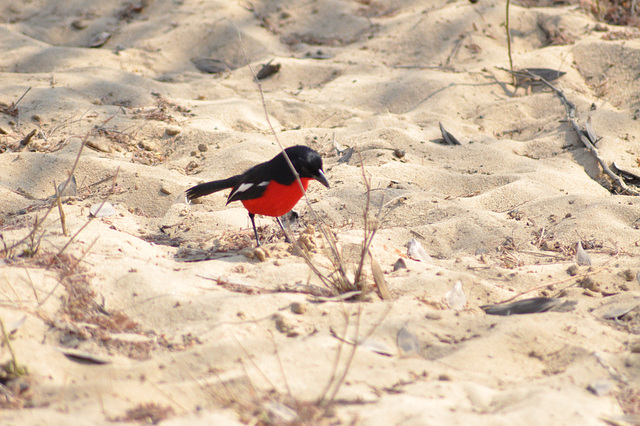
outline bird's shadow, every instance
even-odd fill
[[[202,262],[210,260],[223,260],[234,263],[253,261],[251,255],[247,255],[247,251],[253,252],[257,247],[252,229],[225,232],[207,244],[207,248],[197,247],[189,247],[189,243],[193,243],[193,241],[183,236],[177,236],[161,231],[146,234],[142,239],[153,244],[176,248],[173,260],[180,263],[189,263]],[[261,247],[268,247],[287,239],[277,225],[258,226],[258,232],[260,237]]]

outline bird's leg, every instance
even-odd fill
[[[282,222],[279,217],[276,217],[276,221],[278,221],[278,225],[280,225],[280,230],[281,228],[283,233],[284,231],[284,241],[288,243],[292,242],[291,241],[289,238],[288,234],[287,236],[287,232],[284,228],[284,224],[283,226]]]
[[[279,225],[283,231],[283,232],[285,236],[285,242],[291,243],[289,242],[291,242],[289,238],[281,220],[280,217],[276,217],[276,220]]]
[[[260,246],[260,243],[256,227],[254,218],[255,216],[255,214],[251,213],[249,213],[250,220],[251,220],[255,236],[257,244],[257,246]]]

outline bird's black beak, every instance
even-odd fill
[[[325,186],[325,187],[330,188],[330,185],[326,177],[321,169],[319,169],[317,175],[313,177],[316,180]]]

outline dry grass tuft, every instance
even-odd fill
[[[117,422],[136,422],[148,424],[158,424],[162,421],[167,419],[174,414],[173,408],[169,406],[165,406],[152,402],[150,403],[139,404],[133,408],[127,410],[125,416],[115,418],[110,421]]]
[[[616,396],[619,404],[623,411],[626,415],[635,416],[640,416],[640,389],[636,387],[626,387],[618,392]]]

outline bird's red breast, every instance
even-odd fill
[[[268,216],[278,217],[290,212],[303,195],[299,185],[296,181],[289,185],[280,184],[273,180],[268,185],[265,191],[260,197],[252,199],[241,200],[244,206],[250,213]],[[310,178],[301,178],[302,184],[306,192]]]

